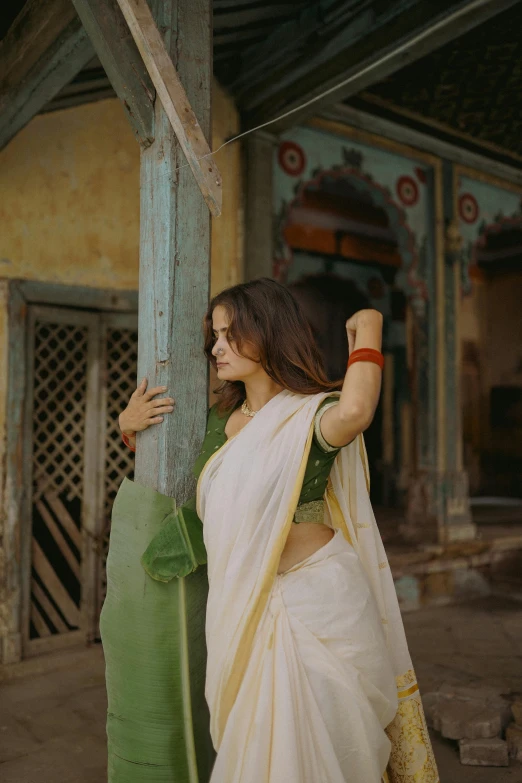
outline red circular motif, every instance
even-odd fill
[[[479,215],[479,207],[476,199],[471,193],[463,193],[459,199],[459,215],[463,221],[469,224],[475,223]]]
[[[401,176],[398,180],[396,186],[397,194],[401,202],[406,206],[410,207],[416,204],[419,198],[419,190],[416,182],[411,176]]]
[[[425,170],[420,167],[415,167],[415,171],[417,178],[422,184],[426,184],[427,180],[426,174]]]
[[[299,176],[304,170],[306,163],[306,157],[302,148],[294,142],[289,141],[285,141],[280,144],[278,154],[278,161],[283,170],[290,176]]]

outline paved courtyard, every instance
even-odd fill
[[[102,651],[98,648],[60,655],[60,668],[48,673],[33,673],[0,683],[0,782],[8,783],[105,783],[106,774],[104,669]],[[496,598],[488,598],[461,605],[427,609],[405,615],[405,623],[412,654],[423,692],[434,690],[443,682],[464,684],[481,682],[497,686],[503,691],[522,691],[522,603]],[[513,764],[506,769],[463,767],[459,761],[456,745],[433,734],[434,747],[441,774],[441,783],[522,783],[522,764]]]

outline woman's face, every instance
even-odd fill
[[[212,315],[214,336],[215,342],[211,353],[216,357],[218,379],[225,381],[243,381],[248,380],[257,375],[266,374],[260,363],[238,354],[233,340],[229,340],[227,335],[229,323],[227,312],[223,306],[218,305],[214,310]],[[255,356],[255,347],[243,342],[243,349]]]

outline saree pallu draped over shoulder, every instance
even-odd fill
[[[208,561],[209,592],[206,617],[207,661],[206,695],[211,714],[211,733],[217,756],[211,783],[381,783],[435,783],[439,780],[389,566],[369,500],[366,456],[362,436],[340,451],[333,466],[326,495],[325,522],[336,531],[331,541],[309,558],[280,575],[277,570],[297,505],[312,440],[315,412],[326,394],[304,396],[283,391],[271,400],[242,431],[225,443],[207,463],[198,481],[197,508],[203,522]]]

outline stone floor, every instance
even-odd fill
[[[422,693],[437,690],[441,683],[470,685],[480,683],[498,687],[500,692],[522,692],[522,602],[497,597],[489,597],[462,604],[425,609],[403,615],[411,652]],[[445,739],[431,731],[434,750],[439,768],[441,783],[522,783],[522,764],[513,764],[508,768],[486,768],[461,766],[456,743]]]
[[[104,783],[106,755],[104,727],[105,698],[103,660],[100,647],[59,656],[60,668],[44,673],[35,673],[34,669],[42,665],[31,662],[32,673],[0,683],[0,782],[10,783]],[[411,652],[423,692],[435,689],[443,682],[467,684],[482,681],[506,691],[522,691],[522,603],[505,599],[489,598],[465,604],[427,609],[404,616]],[[455,744],[432,734],[442,783],[522,783],[522,763],[504,769],[464,767],[460,764]]]

